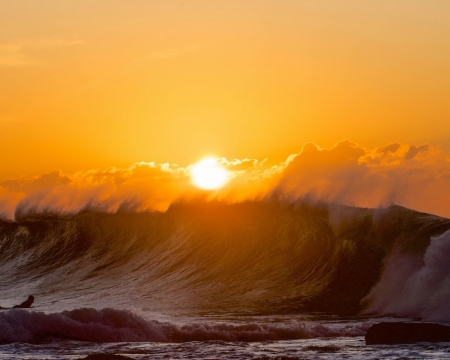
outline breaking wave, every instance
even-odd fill
[[[203,323],[195,323],[183,325],[178,325],[167,322],[148,321],[138,315],[126,310],[84,308],[58,313],[47,313],[14,309],[0,313],[0,343],[25,342],[33,342],[44,341],[48,339],[60,339],[96,342],[180,342],[213,340],[250,342],[255,341],[300,339],[320,337],[363,336],[369,324],[364,324],[342,327],[333,327],[305,322],[296,322],[288,324],[263,324],[257,323],[237,324],[217,323],[213,324]]]
[[[386,261],[386,267],[382,279],[372,290],[366,300],[370,305],[366,312],[398,315],[399,316],[421,318],[433,321],[450,321],[450,310],[448,305],[450,297],[450,230],[443,234],[432,238],[431,242],[424,255],[405,256],[399,251],[395,251]]]
[[[140,213],[128,212],[108,213],[85,211],[75,215],[39,214],[24,215],[13,222],[0,221],[0,287],[3,293],[0,305],[10,307],[31,293],[36,296],[35,308],[52,314],[39,313],[3,312],[2,319],[13,315],[69,320],[73,315],[94,310],[77,310],[81,305],[94,308],[139,309],[156,313],[186,314],[221,313],[268,314],[288,314],[314,311],[341,314],[355,314],[365,309],[371,312],[445,319],[450,315],[438,309],[448,298],[448,269],[450,220],[410,210],[397,206],[375,210],[332,205],[313,205],[275,201],[257,201],[233,204],[195,201],[173,204],[165,213]],[[166,338],[162,325],[144,323],[144,334],[122,335],[128,338],[149,336],[156,341]],[[415,299],[415,306],[406,305],[406,299]],[[128,318],[139,323],[139,319],[127,313]],[[122,336],[121,330],[106,336]],[[401,289],[405,289],[386,296],[393,289]],[[99,314],[105,315],[109,310],[102,310]],[[72,308],[74,312],[61,312]]]

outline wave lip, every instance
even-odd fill
[[[58,313],[47,313],[17,309],[13,309],[0,313],[0,343],[27,342],[31,343],[48,340],[53,338],[62,339],[95,342],[173,342],[206,341],[212,340],[249,342],[273,340],[289,340],[322,337],[361,336],[365,334],[368,324],[363,323],[356,326],[348,326],[339,328],[305,322],[298,322],[287,324],[264,324],[252,322],[247,324],[201,323],[178,325],[171,323],[164,323],[153,320],[149,321],[130,311],[107,308],[99,310],[90,308],[84,308]]]

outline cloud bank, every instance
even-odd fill
[[[227,185],[219,190],[206,192],[195,188],[191,182],[190,173],[193,165],[159,164],[152,162],[140,162],[124,168],[95,169],[68,174],[56,171],[35,176],[0,180],[0,217],[13,219],[35,212],[52,212],[73,213],[86,209],[96,209],[104,211],[164,211],[174,201],[201,196],[210,199],[214,198],[232,202],[265,198],[269,196],[278,196],[290,199],[303,199],[341,203],[354,206],[367,207],[385,206],[394,203],[422,211],[450,217],[450,208],[445,199],[450,199],[450,156],[439,149],[427,144],[416,146],[395,143],[373,149],[368,149],[346,140],[328,150],[307,142],[298,154],[292,154],[283,162],[275,166],[268,166],[265,160],[251,159],[217,159],[230,173],[230,179]]]

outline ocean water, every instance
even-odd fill
[[[365,345],[364,335],[372,324],[382,321],[418,321],[448,324],[450,320],[450,220],[396,206],[383,209],[365,209],[334,205],[312,205],[273,200],[233,204],[197,201],[173,204],[165,213],[106,213],[86,210],[76,214],[63,214],[22,212],[16,214],[16,221],[0,220],[0,359],[79,359],[94,353],[123,355],[135,359],[377,359],[417,358],[450,359],[450,343],[431,344],[427,343],[383,346]],[[31,293],[36,299],[30,309],[10,309],[26,299]]]

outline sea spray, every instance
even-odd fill
[[[372,290],[366,299],[370,304],[366,312],[374,312],[380,314],[392,314],[400,316],[420,318],[432,321],[441,321],[450,322],[450,310],[448,306],[450,298],[450,230],[443,234],[432,238],[429,246],[424,254],[409,254],[397,249],[386,261],[386,267],[380,281]]]

